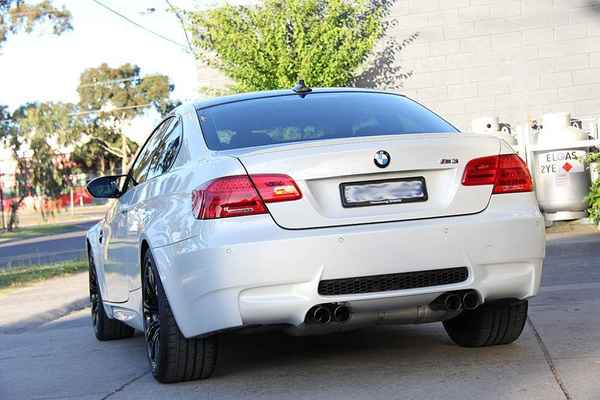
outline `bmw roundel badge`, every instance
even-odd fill
[[[375,165],[380,168],[384,168],[388,166],[390,164],[391,158],[390,154],[386,151],[382,150],[380,150],[375,153],[374,160]]]

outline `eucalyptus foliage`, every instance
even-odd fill
[[[18,120],[29,119],[28,113],[39,105],[28,104],[21,107],[11,115],[5,106],[0,105],[0,138],[1,144],[10,150],[16,162],[15,179],[15,187],[2,189],[13,191],[14,199],[10,204],[8,224],[6,228],[10,231],[18,225],[18,217],[17,212],[25,197],[33,190],[32,177],[33,166],[37,160],[41,163],[46,162],[48,158],[40,154],[45,150],[36,148],[36,140],[31,141],[24,137],[24,130]],[[0,48],[13,35],[20,32],[31,33],[37,28],[43,26],[51,28],[53,34],[59,35],[72,29],[70,12],[64,6],[60,8],[54,6],[51,0],[46,0],[35,3],[22,0],[0,0]],[[26,143],[29,147],[33,144],[34,157],[27,159],[20,157],[22,148]],[[36,177],[45,173],[38,169]]]
[[[54,197],[60,194],[69,183],[70,171],[70,165],[62,161],[60,156],[50,144],[60,145],[62,133],[73,128],[74,122],[67,116],[76,107],[71,104],[47,102],[49,103],[29,103],[20,107],[11,115],[4,111],[0,110],[0,143],[10,150],[16,163],[14,175],[15,185],[11,188],[2,188],[5,195],[10,193],[12,200],[9,206],[9,216],[6,228],[10,231],[18,225],[18,210],[26,197],[30,195],[37,195],[41,197]]]
[[[97,67],[87,69],[81,74],[78,92],[80,97],[78,119],[81,125],[76,137],[71,137],[71,141],[78,142],[84,134],[96,148],[100,146],[104,151],[121,160],[121,170],[125,171],[129,157],[133,155],[136,145],[125,137],[121,131],[121,124],[143,114],[151,107],[155,109],[162,114],[169,112],[176,104],[169,99],[170,92],[174,89],[167,76],[158,74],[142,76],[141,69],[136,65],[126,64],[113,68],[104,63]]]
[[[110,112],[111,117],[117,120],[128,120],[141,115],[145,112],[148,106],[152,106],[159,112],[164,113],[170,109],[171,105],[168,94],[175,88],[170,84],[167,76],[158,74],[149,74],[143,76],[139,65],[125,64],[114,68],[105,63],[97,67],[85,69],[81,75],[78,89],[81,112],[102,110],[107,107],[115,110]]]
[[[21,107],[16,111],[13,117],[18,127],[17,131],[19,138],[22,142],[18,147],[24,147],[30,151],[30,157],[25,157],[29,164],[29,186],[33,192],[39,196],[53,198],[59,195],[69,186],[71,173],[69,164],[60,161],[60,153],[56,149],[57,145],[65,145],[65,133],[74,130],[76,122],[69,116],[75,109],[75,105],[67,103],[43,102],[45,103],[31,103]]]
[[[71,22],[71,14],[64,6],[60,8],[53,6],[51,1],[47,0],[36,3],[27,2],[22,0],[0,0],[0,46],[7,40],[10,34],[14,34],[22,31],[30,34],[34,29],[40,25],[46,25],[51,27],[54,34],[59,34],[72,29]]]

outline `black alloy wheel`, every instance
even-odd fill
[[[97,278],[95,265],[94,264],[93,258],[90,253],[88,256],[89,262],[89,294],[91,306],[91,314],[93,326],[96,332],[98,324],[99,316],[99,309],[101,306],[100,295]]]
[[[89,296],[91,307],[91,315],[94,332],[97,339],[101,341],[111,340],[127,338],[133,336],[135,332],[133,328],[118,320],[110,318],[106,313],[104,308],[102,296],[99,284],[98,276],[91,249],[88,249],[89,273]]]
[[[157,381],[164,383],[172,383],[209,378],[213,373],[216,367],[218,344],[218,335],[211,335],[204,337],[196,337],[188,338],[184,337],[179,328],[172,311],[150,250],[146,249],[143,260],[142,281],[142,307],[147,355],[151,366],[152,374]]]
[[[159,295],[157,281],[152,264],[151,257],[145,257],[143,284],[143,313],[147,354],[151,364],[153,371],[156,370],[159,361],[160,353],[160,318],[158,296]]]

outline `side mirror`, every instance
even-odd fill
[[[122,179],[126,177],[126,175],[117,175],[113,176],[105,176],[96,178],[90,181],[87,185],[87,190],[93,197],[98,198],[116,198],[121,197],[122,193],[120,189],[120,183]]]

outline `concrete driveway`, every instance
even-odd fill
[[[451,344],[440,324],[373,328],[354,333],[308,338],[295,338],[273,333],[261,335],[227,335],[222,340],[216,376],[207,381],[170,385],[157,384],[152,378],[145,358],[143,337],[104,343],[97,342],[92,335],[88,309],[73,312],[52,322],[21,325],[20,330],[7,328],[0,335],[0,399],[232,399],[443,399],[447,400],[482,399],[600,399],[600,235],[566,236],[550,238],[541,295],[530,303],[530,319],[521,338],[513,345],[476,349],[464,349]],[[8,307],[11,296],[1,299],[0,307]],[[85,275],[80,280],[81,290],[85,292]]]

